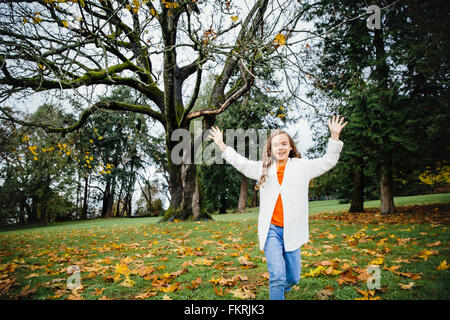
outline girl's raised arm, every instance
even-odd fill
[[[328,119],[328,126],[331,132],[331,136],[328,142],[327,150],[324,156],[320,158],[309,160],[304,160],[306,164],[307,168],[306,172],[308,173],[310,180],[323,174],[328,171],[336,165],[338,161],[341,151],[343,147],[343,142],[339,140],[339,136],[342,129],[346,126],[348,122],[343,123],[344,117],[339,120],[339,114],[337,117],[333,116],[331,123]]]
[[[209,136],[222,151],[222,156],[225,160],[236,168],[240,172],[249,178],[256,180],[260,179],[262,168],[262,161],[254,161],[250,160],[236,152],[232,147],[226,145],[223,141],[223,132],[217,127],[212,127],[211,132]]]

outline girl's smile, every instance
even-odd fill
[[[272,139],[271,145],[272,153],[276,161],[283,164],[288,160],[289,154],[292,149],[290,145],[288,136],[285,134],[279,134]]]

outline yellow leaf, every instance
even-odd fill
[[[38,64],[38,65],[41,70],[45,70],[45,66],[39,63]]]
[[[121,262],[117,264],[116,263],[115,269],[118,274],[127,274],[131,271],[128,268],[128,267],[125,263]]]
[[[238,18],[237,16],[231,16],[231,18],[233,22],[237,22]]]
[[[370,262],[369,265],[380,265],[384,263],[384,259],[380,257]]]
[[[280,46],[284,46],[286,41],[286,39],[284,35],[280,33],[275,36],[274,42]]]
[[[420,251],[418,255],[418,257],[420,257],[424,259],[424,261],[427,261],[428,257],[432,255],[437,255],[438,253],[438,251],[431,250],[425,249],[421,251]]]
[[[445,259],[444,262],[443,260],[437,268],[436,266],[436,269],[441,271],[449,269],[450,267],[447,263]]]
[[[404,290],[411,290],[412,287],[416,285],[415,284],[414,282],[410,282],[409,284],[403,284],[399,283],[400,288]]]
[[[35,24],[39,24],[42,20],[40,17],[36,16],[37,17],[33,17],[33,23]]]
[[[62,23],[64,27],[68,28],[69,26],[69,22],[66,20],[62,20],[61,23]]]

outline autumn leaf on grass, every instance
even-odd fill
[[[193,263],[197,265],[200,265],[211,266],[214,261],[210,259],[206,258],[198,258],[196,259],[195,259]]]
[[[246,287],[243,287],[232,290],[229,290],[228,293],[230,293],[235,297],[241,299],[255,299],[255,294],[250,290]]]
[[[442,245],[442,242],[440,241],[435,241],[437,242],[427,244],[426,246],[429,247],[436,247]]]
[[[150,266],[143,266],[137,270],[137,274],[142,277],[146,277],[147,276],[151,273],[155,271],[155,268]]]
[[[303,277],[314,277],[318,276],[323,273],[326,269],[326,267],[321,265],[316,268],[311,270],[303,275]]]
[[[319,300],[328,300],[328,298],[332,296],[334,288],[328,286],[323,289],[319,291],[317,291],[316,295]]]
[[[436,267],[436,269],[441,271],[449,269],[450,267],[447,263],[445,259],[444,261],[441,262],[439,266]]]
[[[94,295],[98,296],[102,294],[105,289],[106,288],[103,288],[99,289],[101,288],[96,288],[93,293],[93,295]]]
[[[221,288],[218,289],[214,284],[214,290],[216,295],[221,296],[225,295],[224,294],[223,289]]]
[[[72,290],[70,295],[65,299],[68,300],[84,300],[84,298],[79,294],[81,293],[78,293],[77,289],[73,289],[75,290]]]
[[[399,283],[400,288],[404,290],[411,290],[412,287],[416,285],[415,284],[414,282],[411,282],[407,284],[403,284]]]
[[[152,291],[149,291],[142,293],[135,296],[134,298],[137,299],[146,299],[154,296],[158,293],[153,291]]]
[[[370,265],[380,265],[384,263],[384,259],[380,257],[376,258],[378,259],[373,260],[368,264]]]
[[[196,280],[192,280],[191,285],[187,285],[186,288],[192,290],[196,289],[201,283],[202,285],[202,279],[199,277],[197,277]]]
[[[406,277],[410,278],[414,280],[421,279],[422,277],[421,275],[412,273],[410,272],[398,272],[394,271],[395,274]]]
[[[374,290],[370,290],[364,291],[366,290],[355,289],[364,297],[354,299],[357,300],[380,300],[380,297],[375,297],[375,292]]]
[[[124,281],[118,285],[125,287],[134,287],[132,286],[136,283],[134,281],[130,279],[128,274],[126,274],[125,277]]]
[[[128,274],[130,273],[130,269],[128,268],[127,264],[122,261],[115,265],[115,271],[119,274]]]
[[[240,264],[243,269],[253,268],[258,267],[252,263],[254,262],[248,261],[248,256],[240,256],[238,259],[239,264]]]
[[[337,279],[337,281],[340,285],[349,283],[356,283],[357,281],[357,277],[352,273],[350,269],[345,271],[341,274],[339,279]]]
[[[418,257],[425,259],[423,260],[426,261],[427,261],[428,257],[432,255],[436,255],[440,252],[432,250],[425,249],[421,251],[420,251],[418,255]]]
[[[402,267],[400,266],[402,265],[394,265],[390,267],[384,266],[384,268],[385,270],[393,272]]]
[[[35,288],[31,288],[30,290],[30,285],[26,285],[16,297],[16,298],[21,297],[26,297],[36,292],[38,290]]]
[[[162,287],[160,290],[160,291],[165,293],[169,293],[173,292],[177,290],[181,290],[181,282],[177,282],[175,283],[170,285],[166,287]]]

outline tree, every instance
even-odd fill
[[[12,215],[12,222],[19,220],[19,223],[37,223],[45,226],[49,220],[66,220],[71,218],[74,208],[72,195],[75,183],[71,173],[75,168],[66,153],[67,144],[60,142],[60,135],[53,133],[47,133],[41,129],[22,128],[12,125],[6,132],[5,149],[2,157],[4,161],[1,165],[1,176],[4,181],[1,189],[2,199],[6,199],[6,212],[14,213],[15,208],[19,207],[19,215],[18,219]],[[36,112],[29,116],[29,120],[44,119],[60,124],[70,120],[70,115],[64,114],[59,106],[44,104],[38,108]],[[66,137],[70,140],[70,136]]]
[[[418,1],[379,1],[382,19],[380,28],[369,29],[366,24],[367,2],[342,0],[338,1],[323,1],[308,12],[308,18],[316,23],[316,33],[321,39],[314,44],[320,61],[317,69],[310,68],[311,81],[334,109],[348,118],[349,122],[347,129],[351,134],[345,137],[346,145],[342,154],[341,162],[348,163],[347,172],[354,177],[351,211],[363,211],[364,189],[371,186],[365,182],[367,176],[364,172],[373,172],[375,168],[378,179],[381,204],[380,211],[384,214],[396,212],[393,200],[395,189],[395,179],[408,176],[416,168],[426,166],[448,157],[445,143],[447,135],[445,121],[449,121],[449,113],[443,110],[448,104],[448,87],[445,80],[448,76],[448,41],[445,35],[448,31],[448,23],[442,27],[433,22],[436,16],[442,16],[442,22],[449,6],[446,2],[435,1],[431,4]],[[437,138],[436,132],[445,132],[443,136]],[[427,80],[432,74],[435,81]]]
[[[170,158],[171,152],[177,143],[171,139],[175,129],[188,129],[191,121],[203,115],[208,128],[217,115],[223,112],[248,91],[261,71],[261,66],[278,66],[290,55],[295,53],[282,48],[291,45],[287,42],[299,34],[296,27],[302,14],[295,0],[273,3],[267,0],[255,0],[241,17],[238,12],[239,8],[231,1],[171,0],[151,1],[75,0],[67,1],[39,0],[31,2],[26,0],[14,0],[0,10],[0,64],[3,75],[0,79],[0,99],[22,96],[32,92],[47,92],[53,94],[76,94],[86,101],[86,107],[76,122],[66,127],[60,127],[50,123],[26,123],[2,107],[3,117],[27,125],[38,126],[48,131],[64,134],[81,128],[89,117],[99,109],[127,111],[143,114],[154,119],[164,128],[171,199],[167,219],[204,219],[209,217],[203,209],[195,164],[187,162],[176,164]],[[110,86],[123,85],[128,86],[139,93],[141,97],[132,103],[116,101],[92,101],[92,92],[97,85]],[[192,111],[202,82],[202,74],[204,68],[217,68],[219,75],[215,81],[206,109]],[[231,87],[230,77],[238,69],[242,78]],[[195,80],[190,79],[195,74]]]

